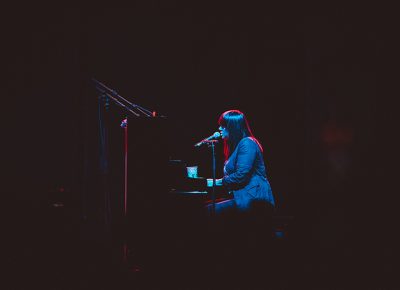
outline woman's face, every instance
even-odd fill
[[[220,126],[219,128],[220,134],[221,132],[222,139],[227,139],[229,136],[227,129],[224,127]]]

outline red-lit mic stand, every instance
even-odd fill
[[[93,78],[92,80],[95,84],[96,89],[101,95],[106,97],[107,100],[112,100],[116,104],[131,113],[136,117],[156,117],[156,111],[151,111],[140,106],[132,103],[127,100],[118,94],[116,91],[109,88],[107,86]],[[125,117],[120,126],[124,129],[124,195],[123,214],[124,224],[127,225],[128,205],[127,203],[128,199],[128,117]],[[127,240],[124,235],[122,243],[122,259],[125,264],[128,259],[128,249]]]
[[[124,200],[123,211],[123,215],[125,222],[127,219],[127,210],[128,188],[128,117],[127,117],[122,121],[121,126],[124,130]],[[122,248],[123,254],[123,261],[126,263],[128,259],[128,248],[126,240],[124,240],[122,245],[123,249]]]

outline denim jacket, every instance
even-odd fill
[[[239,210],[244,210],[249,209],[252,201],[265,201],[274,206],[275,204],[270,184],[267,178],[262,152],[260,147],[253,137],[246,137],[241,140],[226,162],[224,168],[224,176],[222,180],[224,186],[233,191],[234,199]]]

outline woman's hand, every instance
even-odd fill
[[[221,186],[223,185],[222,181],[222,177],[221,179],[216,179],[215,182],[215,186]],[[213,185],[213,179],[207,179],[207,187],[212,187]]]

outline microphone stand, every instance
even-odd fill
[[[105,112],[107,112],[109,107],[109,100],[112,100],[116,104],[124,109],[136,117],[156,117],[156,113],[131,102],[124,98],[115,91],[105,85],[92,77],[96,89],[99,93],[99,108],[101,105],[101,101],[105,101]],[[128,196],[128,115],[122,121],[120,125],[124,130],[124,196],[123,213],[124,225],[127,226],[127,220],[128,208],[127,204]],[[102,148],[103,152],[102,158],[103,180],[105,186],[104,191],[105,189],[106,227],[107,232],[110,225],[110,220],[111,214],[108,175],[108,145],[106,148]],[[128,249],[127,240],[124,236],[122,243],[122,260],[126,263],[128,259]],[[102,144],[108,144],[107,128],[107,124],[100,124],[102,127],[103,134],[101,134],[102,139]],[[107,123],[108,118],[105,117],[106,113],[98,112],[104,118],[100,118],[100,122]],[[165,117],[164,115],[159,117]]]
[[[217,141],[219,140],[208,140],[207,143],[208,147],[211,147],[212,155],[212,175],[213,179],[211,195],[212,204],[211,207],[211,216],[215,216],[215,204],[216,198],[215,194],[216,180],[216,164],[215,147],[215,143],[219,142]]]
[[[124,210],[123,208],[124,223],[126,226],[127,222],[127,210],[128,188],[128,117],[127,117],[121,122],[120,127],[124,129]],[[126,264],[128,261],[128,247],[126,239],[125,241],[124,239],[122,247],[123,256],[123,260]]]

